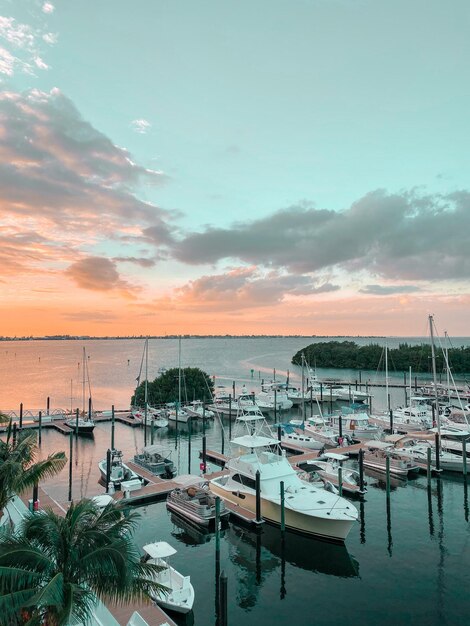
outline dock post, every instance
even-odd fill
[[[236,388],[235,381],[232,381],[232,396],[235,401],[236,395]]]
[[[349,400],[350,405],[351,403],[352,398],[351,391],[351,385],[349,382],[348,388]],[[356,388],[357,390],[357,387]]]
[[[205,474],[207,470],[206,455],[206,436],[204,433],[202,443],[203,444],[202,453],[202,457],[203,473]]]
[[[359,385],[362,386],[362,373],[363,372],[359,371]]]
[[[92,399],[93,398],[89,397],[88,402],[88,419],[90,419],[91,421],[92,415]]]
[[[12,439],[13,447],[16,447],[17,435],[17,425],[15,421],[12,426]]]
[[[223,570],[220,576],[220,587],[219,585],[220,593],[220,622],[219,622],[221,626],[228,626],[227,593],[227,576]]]
[[[229,396],[229,441],[231,440],[232,436],[232,424],[231,411],[231,407],[232,399],[230,393]]]
[[[393,410],[391,409],[389,410],[390,424],[390,431],[392,435],[393,433]]]
[[[466,478],[467,474],[467,454],[466,450],[467,438],[463,438],[462,442],[463,468],[463,474]]]
[[[73,431],[71,431],[69,435],[69,474],[68,497],[68,501],[71,502],[72,500],[72,488],[73,466]]]
[[[333,406],[332,402],[333,404],[332,395],[332,388],[330,385],[330,413],[333,413]]]
[[[323,400],[323,383],[320,382],[320,401],[322,404]]]
[[[33,511],[37,511],[39,507],[38,494],[38,483],[35,483],[33,486],[33,498],[32,496],[33,504]]]
[[[256,522],[261,522],[261,508],[260,487],[260,473],[258,469],[255,476],[256,482]]]
[[[390,458],[387,454],[386,461],[386,492],[387,500],[391,499],[390,498]]]
[[[392,394],[388,393],[387,402],[387,407],[390,412],[391,409],[391,395]]]
[[[363,462],[364,452],[363,448],[359,448],[359,481],[360,491],[364,493],[364,471]]]
[[[358,388],[358,382],[356,378],[355,380],[355,389],[357,392]]]
[[[206,407],[205,398],[204,396],[203,405],[203,412],[202,416],[203,424],[203,437],[205,436],[206,422]]]
[[[215,537],[216,557],[218,558],[220,554],[220,497],[216,495],[215,502]]]
[[[439,434],[435,432],[435,439],[436,457],[436,461],[435,466],[436,464],[436,470],[440,470],[440,445]]]
[[[338,480],[339,496],[341,497],[343,494],[342,468],[341,463],[338,468]]]
[[[155,417],[153,414],[151,417],[151,431],[150,435],[151,445],[155,444],[154,443],[155,431]],[[189,421],[191,421],[190,419]]]
[[[80,409],[76,408],[76,412],[75,427],[75,432],[77,437],[78,437],[79,423],[79,410]]]
[[[428,485],[430,488],[431,480],[431,456],[432,452],[430,446],[427,450],[427,479]]]
[[[46,402],[46,415],[49,416],[50,412],[50,398],[48,395]]]
[[[222,442],[221,449],[221,453],[224,454],[225,438],[225,432],[222,420],[221,418],[221,426],[222,426],[221,430]]]
[[[106,493],[109,493],[109,488],[111,472],[111,451],[112,450],[108,449],[106,455]]]
[[[285,531],[285,502],[284,485],[284,481],[280,481],[280,493],[281,515],[281,532],[284,533]]]
[[[342,438],[343,438],[343,431],[342,420],[342,416],[340,413],[339,418],[339,437]]]
[[[111,414],[111,449],[115,449],[115,407],[116,406],[112,405]]]
[[[277,428],[277,433],[278,441],[281,442],[282,438],[282,434],[281,425],[278,425]]]
[[[311,385],[310,390],[310,417],[313,417],[313,389]]]
[[[414,381],[415,383],[414,387],[415,385],[415,391],[417,391],[417,376],[415,376],[415,380]]]
[[[42,411],[39,411],[39,421],[38,440],[38,444],[40,448],[42,441]]]
[[[19,424],[19,428],[22,429],[23,425],[23,403],[20,403],[20,407]]]
[[[191,474],[191,446],[192,426],[192,419],[191,417],[188,421],[188,474]],[[153,437],[152,439],[152,444],[153,442]]]
[[[274,389],[274,416],[275,424],[277,421],[277,391],[275,387]],[[303,413],[303,419],[304,417],[304,411]]]

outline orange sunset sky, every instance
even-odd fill
[[[457,337],[470,335],[470,188],[468,152],[470,83],[468,76],[470,44],[462,20],[444,13],[431,1],[425,23],[416,8],[400,3],[300,3],[295,7],[247,3],[144,3],[137,12],[131,3],[118,3],[111,14],[107,3],[26,2],[5,4],[0,19],[0,336],[56,335],[283,334],[422,336],[427,333],[427,315],[433,312],[438,327]],[[403,11],[399,37],[385,29]]]

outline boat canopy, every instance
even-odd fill
[[[259,448],[274,445],[278,445],[279,441],[271,437],[262,436],[258,435],[244,435],[231,440],[232,444],[248,448]]]
[[[328,452],[324,454],[323,453],[322,457],[329,459],[340,461],[343,461],[348,460],[349,457],[346,455],[336,453]]]
[[[177,552],[171,545],[164,541],[159,541],[161,542],[156,542],[143,546],[143,550],[152,558],[166,558],[173,555]]]
[[[109,504],[113,502],[114,502],[114,500],[111,495],[107,494],[101,494],[103,495],[98,495],[93,497],[92,500],[99,508],[104,508]]]
[[[366,445],[369,449],[374,450],[381,449],[379,450],[384,450],[389,449],[393,447],[393,442],[389,441],[368,441]],[[399,439],[404,438],[402,437],[404,436],[400,435]]]
[[[259,412],[255,413],[247,413],[236,417],[237,421],[242,422],[249,422],[259,420],[265,420],[266,418]]]
[[[172,480],[178,485],[184,488],[191,486],[198,486],[203,484],[208,481],[206,479],[200,476],[188,474],[183,475],[179,475]]]
[[[159,444],[152,444],[154,445],[145,446],[143,449],[144,452],[150,454],[167,454],[170,452],[169,448]]]

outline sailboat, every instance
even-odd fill
[[[168,419],[171,421],[186,423],[191,419],[191,415],[184,409],[182,408],[181,397],[181,381],[182,383],[181,374],[181,335],[178,339],[178,401],[175,406],[168,411]]]
[[[145,370],[144,393],[144,408],[133,407],[132,414],[133,419],[143,424],[146,428],[150,419],[153,426],[159,428],[168,426],[168,420],[165,416],[164,411],[155,409],[155,408],[149,406],[148,401],[148,337],[146,337],[144,345],[144,351],[142,356],[141,367],[137,379],[137,383],[139,386],[143,362],[145,357]]]
[[[65,424],[74,430],[78,435],[92,435],[95,426],[95,422],[92,418],[92,410],[91,391],[86,350],[83,346],[82,383],[82,416],[72,417],[64,422]],[[89,393],[89,404],[88,417],[85,408],[85,394],[86,380],[88,381]]]
[[[256,511],[256,475],[259,471],[261,514],[266,521],[277,525],[281,524],[281,481],[284,485],[285,503],[284,507],[286,529],[335,541],[344,542],[358,516],[358,510],[345,499],[329,492],[321,486],[316,486],[301,479],[288,460],[284,451],[280,449],[279,441],[272,434],[263,415],[258,411],[241,407],[236,420],[236,429],[242,432],[231,441],[235,454],[226,464],[227,473],[211,480],[208,485],[212,492],[224,500],[254,512]]]

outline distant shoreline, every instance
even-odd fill
[[[32,336],[12,337],[6,336],[0,337],[0,341],[73,341],[96,340],[132,340],[149,338],[150,339],[177,339],[180,337],[183,339],[235,339],[271,338],[288,339],[294,338],[317,339],[352,339],[356,338],[371,339],[378,339],[382,340],[387,339],[401,338],[406,339],[422,339],[427,342],[430,338],[425,336],[381,335],[314,335],[292,334],[255,334],[231,335],[227,334],[223,335],[204,335],[192,334],[176,335],[144,335],[122,336],[96,336],[82,335]],[[454,339],[466,339],[469,337],[454,337]]]

